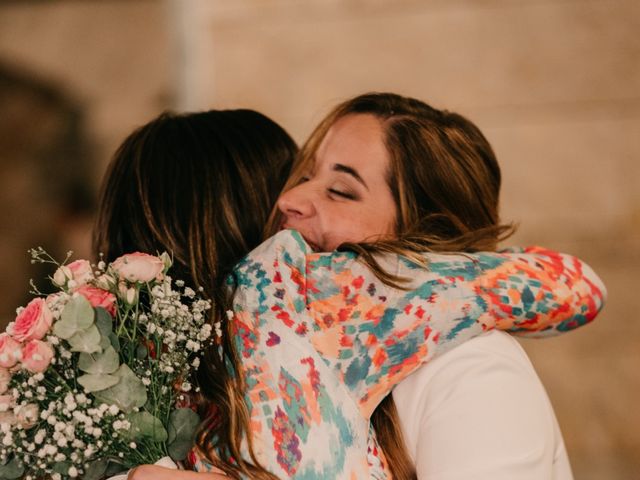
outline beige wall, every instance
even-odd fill
[[[594,266],[609,286],[609,302],[601,318],[592,326],[558,339],[524,342],[552,398],[568,446],[577,480],[640,478],[640,416],[636,408],[640,399],[640,325],[635,310],[640,264],[640,1],[633,0],[275,0],[105,1],[13,3],[0,7],[0,60],[10,61],[62,86],[85,106],[101,169],[120,138],[136,125],[169,105],[192,109],[250,106],[272,116],[301,141],[327,110],[338,101],[367,90],[391,90],[466,114],[482,128],[496,149],[504,171],[503,217],[521,223],[517,243],[539,243],[580,255]]]

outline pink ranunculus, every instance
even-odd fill
[[[32,340],[38,340],[44,337],[49,331],[51,327],[53,317],[51,311],[47,305],[45,300],[41,298],[35,298],[20,312],[11,326],[7,330],[17,341],[22,342]]]
[[[120,257],[113,262],[112,267],[118,274],[120,278],[132,282],[148,282],[154,279],[160,279],[165,266],[163,260],[155,256],[138,252],[127,254]]]
[[[0,394],[4,394],[8,391],[9,383],[12,377],[11,373],[8,369],[4,368],[0,368]]]
[[[54,354],[53,348],[46,342],[38,340],[32,340],[23,347],[22,356],[22,364],[24,368],[33,373],[38,373],[43,372],[47,369],[53,358]]]
[[[115,316],[116,306],[116,297],[112,293],[96,287],[88,285],[85,285],[78,288],[75,292],[85,297],[93,307],[101,307],[108,311],[111,316]]]
[[[7,333],[2,333],[0,336],[0,367],[5,368],[12,368],[22,357],[22,345]]]

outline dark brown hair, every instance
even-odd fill
[[[249,110],[225,110],[179,115],[165,113],[133,132],[117,150],[104,179],[93,241],[95,254],[102,252],[108,262],[127,252],[140,251],[155,254],[165,250],[174,256],[173,275],[202,290],[214,303],[213,317],[223,325],[224,361],[217,353],[217,349],[209,349],[199,370],[201,391],[216,408],[215,422],[209,418],[203,424],[196,443],[212,463],[234,478],[240,478],[240,474],[259,479],[275,479],[258,464],[253,451],[248,412],[244,400],[245,387],[241,368],[225,313],[230,304],[231,294],[224,283],[237,262],[262,241],[264,227],[290,169],[297,151],[295,143],[282,128],[262,114]],[[241,441],[247,439],[252,462],[241,456]],[[213,449],[223,454],[224,459],[216,456]]]
[[[500,168],[492,148],[480,130],[469,120],[458,114],[434,108],[418,100],[388,93],[372,93],[356,97],[339,105],[327,115],[311,135],[303,147],[284,190],[294,187],[313,166],[318,148],[331,127],[339,119],[348,115],[372,115],[380,121],[384,134],[384,140],[390,160],[387,180],[397,207],[396,236],[369,243],[350,243],[341,245],[340,249],[354,250],[384,282],[401,288],[403,280],[383,270],[376,260],[377,253],[400,253],[420,264],[425,264],[420,254],[425,251],[444,252],[467,252],[495,250],[498,242],[513,233],[514,226],[501,224],[498,213],[501,178]],[[415,473],[405,447],[395,405],[390,394],[375,410],[371,419],[393,475],[397,479],[415,479]],[[269,232],[274,232],[280,221],[280,213],[274,210],[270,219]]]

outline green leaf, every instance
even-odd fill
[[[194,442],[197,429],[200,423],[200,418],[193,410],[186,408],[181,408],[173,411],[170,415],[168,429],[169,433],[168,440],[168,453],[174,461],[183,461],[192,447]]]
[[[89,328],[77,331],[68,341],[71,346],[71,351],[76,352],[95,353],[101,351],[100,343],[101,341],[100,333],[98,329],[95,325],[91,325]]]
[[[68,476],[68,471],[72,464],[68,461],[64,462],[56,462],[52,469],[55,472],[60,474],[65,477]]]
[[[107,337],[101,336],[100,339],[99,348],[100,346],[100,351],[104,351],[108,348],[112,348],[112,346],[109,337]]]
[[[144,360],[148,355],[148,350],[146,346],[141,344],[136,347],[136,358],[139,360]]]
[[[95,322],[101,334],[108,337],[113,331],[113,320],[110,314],[103,308],[97,307],[95,310],[96,313]]]
[[[9,462],[4,465],[0,465],[0,479],[7,480],[13,480],[22,477],[24,470],[24,465],[18,458],[14,457]]]
[[[87,329],[94,324],[94,318],[95,314],[93,308],[86,298],[80,294],[69,301],[62,312],[61,317],[53,326],[53,331],[56,336],[65,339],[69,339],[79,331]]]
[[[131,424],[130,437],[135,440],[149,439],[153,442],[161,443],[167,441],[168,434],[161,421],[150,413],[145,411],[133,413],[128,417]]]
[[[120,380],[120,378],[114,375],[102,374],[86,374],[77,378],[78,383],[83,386],[85,391],[89,393],[102,391],[116,385]]]
[[[123,464],[110,459],[107,466],[104,476],[107,478],[109,478],[115,475],[121,474],[126,475],[128,468],[123,465]]]
[[[117,404],[121,410],[127,413],[131,412],[134,408],[143,406],[147,400],[147,394],[145,386],[142,382],[126,364],[122,364],[113,375],[119,378],[118,383],[107,389],[95,393],[96,401],[108,404]]]
[[[113,321],[111,316],[104,308],[99,307],[95,309],[96,315],[95,322],[100,334],[101,339],[100,344],[101,349],[104,350],[108,348],[112,343],[110,338],[113,333]]]
[[[109,336],[109,339],[112,346],[117,352],[120,352],[121,348],[119,339],[115,333],[111,333]]]
[[[102,478],[105,474],[108,464],[108,459],[100,459],[94,461],[90,463],[83,476],[83,480],[98,480]]]
[[[108,347],[101,353],[94,354],[82,353],[79,355],[78,368],[87,373],[96,375],[101,374],[110,374],[115,372],[119,366],[119,358],[118,354],[109,342]]]

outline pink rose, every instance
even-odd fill
[[[6,412],[12,409],[14,404],[13,397],[14,396],[6,394],[4,395],[0,395],[0,412]]]
[[[54,283],[62,287],[66,285],[68,281],[73,281],[73,284],[69,285],[72,289],[86,284],[93,279],[93,270],[89,261],[85,260],[77,260],[67,265],[59,267],[54,274]]]
[[[52,322],[52,314],[44,299],[40,298],[34,298],[18,315],[14,323],[7,330],[16,340],[20,342],[43,338],[50,329]]]
[[[12,368],[22,357],[22,345],[7,333],[2,333],[0,336],[0,367],[5,368]]]
[[[85,285],[78,288],[75,292],[85,297],[93,307],[101,307],[108,311],[111,316],[115,316],[116,306],[116,298],[112,293],[90,285]]]
[[[10,379],[11,381],[12,376],[8,369],[4,368],[0,368],[0,394],[4,394],[7,392],[9,385]]]
[[[78,287],[84,285],[92,279],[93,279],[93,270],[89,261],[85,260],[77,260],[67,265],[72,275],[72,280],[75,282],[75,286]]]
[[[16,425],[17,421],[13,411],[14,401],[12,395],[4,394],[6,395],[0,395],[0,424]]]
[[[16,417],[12,411],[0,411],[0,424],[7,424],[11,426],[15,425],[17,421]]]
[[[37,424],[39,416],[39,407],[35,404],[28,404],[24,405],[21,405],[16,408],[15,411],[16,420],[23,428],[28,429],[32,427]]]
[[[138,252],[129,254],[125,254],[114,261],[112,265],[113,269],[118,273],[119,277],[131,282],[148,282],[154,279],[160,279],[165,266],[163,261],[158,257]]]
[[[44,372],[48,367],[54,355],[54,352],[52,348],[48,343],[38,340],[32,340],[23,347],[22,356],[22,364],[24,368],[33,373],[37,373]]]

